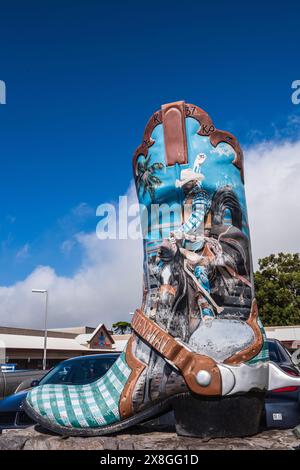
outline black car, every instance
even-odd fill
[[[101,377],[107,372],[118,357],[120,353],[110,353],[108,354],[100,354],[96,355],[82,356],[66,360],[60,363],[49,371],[41,380],[33,380],[31,383],[31,388],[38,385],[51,384],[84,385],[93,382]],[[0,429],[21,428],[34,424],[32,420],[28,417],[22,409],[22,403],[26,396],[29,389],[28,388],[7,397],[0,401]]]
[[[273,390],[268,392],[265,399],[265,425],[269,428],[291,428],[300,424],[300,388],[295,386],[289,386]],[[288,374],[292,376],[300,376],[300,371],[298,367],[293,364],[290,353],[278,340],[272,339],[267,340],[269,350],[270,360],[275,363]]]

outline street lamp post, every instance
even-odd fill
[[[43,361],[43,370],[46,370],[47,349],[47,327],[48,307],[48,291],[45,289],[32,289],[32,292],[35,293],[45,294],[45,311],[44,330],[44,342]]]

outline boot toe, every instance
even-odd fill
[[[52,428],[58,426],[58,427],[82,429],[89,428],[95,428],[110,425],[120,420],[119,407],[120,396],[129,375],[130,370],[126,364],[123,357],[120,357],[108,372],[99,380],[90,384],[84,385],[46,384],[34,388],[27,394],[26,403],[26,407],[31,413],[38,423]]]

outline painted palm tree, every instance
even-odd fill
[[[150,154],[143,159],[138,161],[136,169],[136,184],[139,192],[142,188],[143,192],[143,198],[148,191],[152,202],[154,200],[155,192],[156,187],[162,184],[162,181],[154,174],[156,170],[161,170],[164,166],[163,164],[158,162],[156,163],[150,164],[151,155]]]

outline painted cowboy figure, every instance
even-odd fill
[[[206,154],[198,154],[194,163],[193,170],[189,169],[182,170],[180,178],[175,184],[177,188],[182,188],[185,194],[185,208],[191,200],[191,213],[189,217],[178,230],[173,233],[174,240],[183,240],[181,252],[188,261],[190,257],[189,251],[195,252],[201,250],[204,246],[205,241],[204,232],[204,221],[210,209],[210,201],[208,193],[202,187],[201,183],[205,177],[201,172],[201,166],[204,162],[206,158]],[[210,294],[210,284],[206,266],[198,264],[195,266],[191,261],[187,263],[192,267],[194,277],[204,293]],[[204,321],[211,320],[214,318],[214,313],[207,298],[211,296],[208,295],[198,295],[198,304],[201,316]]]
[[[180,180],[176,180],[175,185],[183,190],[185,195],[184,208],[186,209],[191,206],[191,215],[174,234],[176,239],[183,239],[183,247],[193,251],[198,251],[203,247],[204,237],[204,220],[210,209],[210,201],[208,193],[202,187],[201,183],[205,177],[201,172],[201,166],[204,162],[206,158],[205,154],[198,154],[194,163],[193,169],[186,169],[181,171]],[[197,240],[193,241],[196,236]]]

